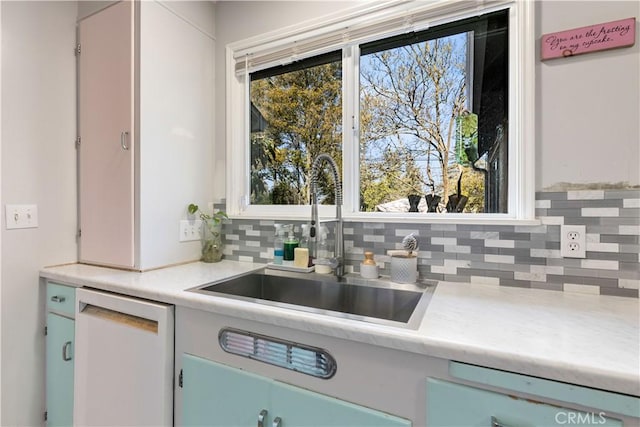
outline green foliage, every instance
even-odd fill
[[[375,211],[376,205],[399,199],[405,198],[411,194],[423,194],[423,180],[411,154],[400,150],[386,149],[379,161],[360,162],[361,211]]]
[[[476,114],[464,113],[456,118],[456,142],[455,140],[456,159],[459,164],[467,166],[471,163],[474,163],[478,158],[478,117]]]
[[[224,220],[228,218],[227,214],[223,211],[220,210],[210,215],[201,211],[200,210],[198,205],[192,203],[188,205],[188,214],[194,215],[199,212],[199,216],[203,221],[212,220],[216,224],[218,224]]]
[[[467,196],[468,200],[464,210],[464,212],[471,213],[480,213],[484,212],[485,186],[484,172],[474,170],[470,167],[462,167],[463,177],[461,183],[462,194]]]
[[[319,153],[329,153],[341,167],[341,136],[342,99],[341,62],[336,62],[251,81],[251,101],[269,125],[261,132],[256,132],[252,135],[251,164],[251,204],[308,204],[310,199],[309,188],[312,161]],[[330,175],[323,172],[317,183],[325,203],[332,202],[335,195]]]

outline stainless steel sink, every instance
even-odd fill
[[[338,282],[331,276],[282,272],[267,269],[228,280],[191,289],[194,292],[248,301],[254,303],[270,305],[375,323],[415,329],[419,326],[435,286],[398,285],[383,281],[368,281],[359,284],[357,278],[351,278]]]

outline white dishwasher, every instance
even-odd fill
[[[171,426],[173,422],[173,360],[174,338],[174,306],[127,297],[109,293],[81,288],[76,291],[75,354],[74,383],[74,426]]]

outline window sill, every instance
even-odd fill
[[[383,216],[376,214],[365,215],[361,214],[345,215],[343,219],[347,222],[372,222],[395,223],[414,223],[437,224],[446,224],[459,225],[463,224],[474,225],[529,225],[533,226],[542,224],[539,219],[519,219],[502,215],[489,216],[478,214],[435,214],[431,215],[422,213],[397,214],[399,215],[385,214]]]
[[[541,225],[542,221],[536,218],[532,219],[518,219],[504,215],[489,216],[480,214],[436,214],[432,216],[424,213],[388,214],[380,214],[373,213],[369,214],[346,214],[342,216],[345,223],[362,222],[418,224],[440,224],[463,225],[503,225],[534,226]],[[306,221],[310,220],[310,206],[308,215],[302,215],[294,213],[286,213],[278,214],[274,213],[262,214],[254,214],[248,213],[228,216],[232,220],[268,220],[281,221],[285,220],[298,221]],[[320,221],[331,220],[335,217],[331,214],[326,216],[320,215]]]

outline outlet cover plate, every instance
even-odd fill
[[[586,258],[586,226],[582,225],[561,225],[561,237],[560,235],[561,256],[567,258]]]

